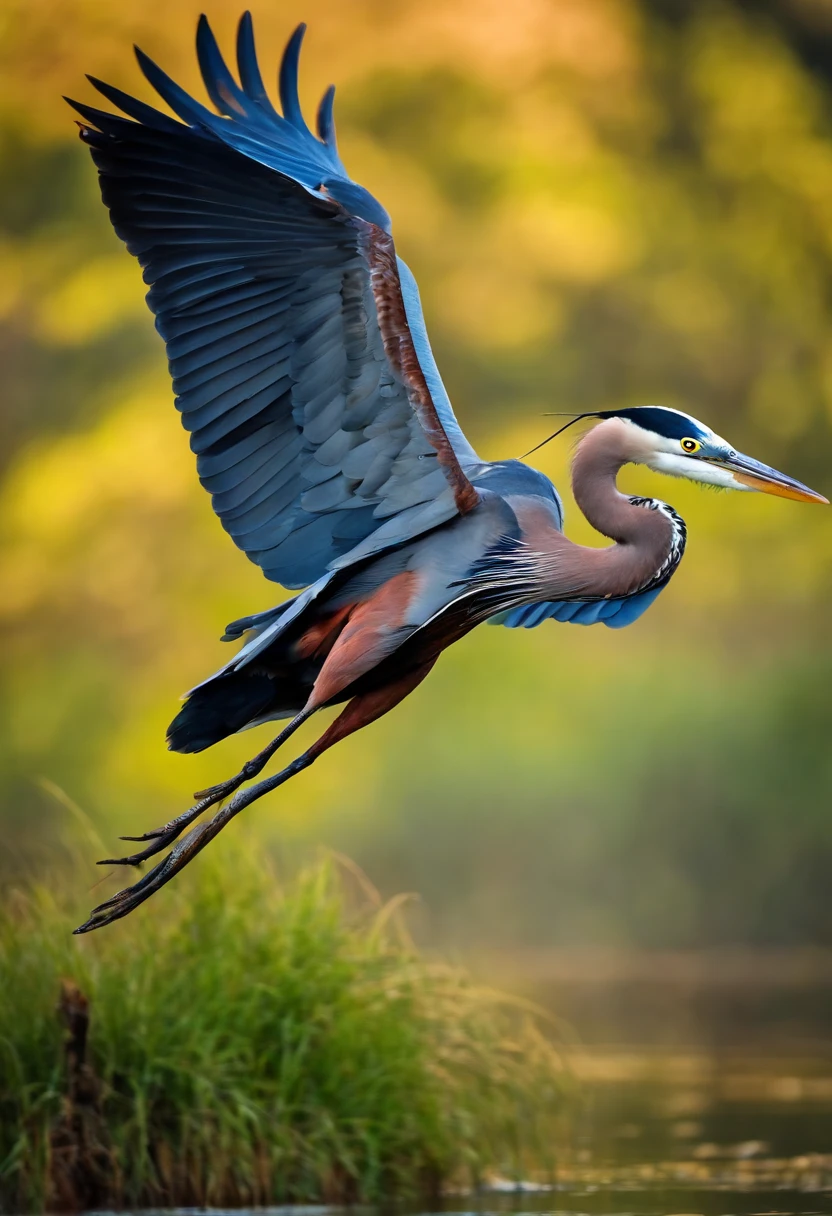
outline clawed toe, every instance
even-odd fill
[[[139,835],[122,835],[118,839],[129,842],[142,842],[157,839],[167,834],[172,824],[168,824],[158,828]]]
[[[164,858],[133,885],[122,890],[96,907],[86,921],[73,931],[78,936],[107,925],[127,915],[173,878],[224,826],[230,816],[221,810],[214,818],[193,828]]]
[[[139,835],[124,835],[119,838],[124,841],[141,843],[147,841],[152,842],[148,849],[144,850],[143,856],[148,856],[157,851],[179,835],[193,820],[214,803],[213,799],[203,798],[183,813],[162,826]]]
[[[118,858],[110,858],[99,861],[97,865],[113,865],[138,866],[173,843],[185,828],[209,808],[221,802],[236,791],[244,781],[246,774],[245,770],[233,778],[195,794],[196,803],[184,813],[158,828],[139,835],[125,835],[120,837],[121,840],[140,843],[149,842],[145,848],[133,854]]]
[[[161,851],[178,838],[184,829],[188,826],[205,811],[220,801],[220,797],[208,792],[205,797],[201,798],[188,810],[161,827],[136,836],[123,836],[119,839],[132,842],[149,842],[146,848],[131,855],[120,858],[113,858],[100,861],[99,865],[123,865],[136,866]]]
[[[111,858],[99,860],[96,864],[103,865],[139,866],[145,861],[171,844],[187,824],[182,824],[182,826],[156,835],[144,837],[152,842],[144,849],[134,854],[119,858]],[[131,839],[126,836],[120,839]]]
[[[79,935],[105,925],[125,915],[150,895],[156,888],[162,875],[170,860],[170,855],[159,863],[141,879],[132,886],[124,889],[95,908],[86,922],[74,930],[74,934]]]
[[[169,853],[133,885],[125,888],[94,909],[87,920],[73,932],[83,934],[104,926],[127,915],[169,881],[243,808],[278,786],[310,763],[315,755],[311,750],[295,760],[279,773],[244,790],[239,788],[261,771],[267,761],[279,747],[310,714],[312,710],[302,710],[276,738],[232,778],[197,793],[195,804],[185,812],[158,828],[135,836],[121,836],[123,840],[146,843],[146,847],[130,855],[102,860],[98,865],[120,865],[136,867],[169,846],[173,845]],[[196,826],[178,841],[181,833],[209,808],[223,802],[233,794],[237,795],[215,813],[211,819]]]
[[[206,800],[210,799],[212,804],[220,801],[234,792],[242,782],[237,778],[194,792],[194,798],[198,800]]]

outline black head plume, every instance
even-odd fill
[[[599,418],[605,415],[595,411],[578,413],[573,415],[569,412],[558,412],[548,413],[543,416],[562,416],[569,417],[570,421],[561,426],[554,432],[522,456],[521,459],[525,460],[529,456],[539,450],[575,423],[586,418]]]
[[[621,418],[631,422],[650,432],[665,438],[678,439],[690,436],[703,440],[709,439],[709,431],[687,414],[671,408],[652,406],[640,406],[606,410],[581,412],[574,414],[570,412],[548,414],[544,416],[568,416],[570,420],[520,458],[524,459],[544,446],[576,422],[588,418],[596,418],[600,419]]]

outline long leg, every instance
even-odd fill
[[[351,608],[340,633],[319,674],[307,703],[302,710],[267,747],[251,760],[231,779],[194,795],[199,800],[190,809],[161,827],[138,836],[121,839],[150,842],[145,849],[125,857],[103,859],[99,865],[119,864],[136,866],[166,848],[203,812],[235,792],[245,781],[258,774],[286,739],[315,711],[331,701],[357,678],[371,669],[395,647],[395,632],[389,627],[401,620],[414,580],[413,573],[403,572],[382,585],[371,599]]]
[[[197,802],[190,808],[161,827],[137,836],[122,836],[123,840],[140,842],[147,841],[151,842],[145,849],[121,858],[111,858],[100,861],[99,865],[125,865],[136,866],[167,847],[197,818],[205,811],[231,795],[246,781],[257,775],[280,747],[316,710],[317,706],[305,706],[273,740],[254,757],[245,763],[236,775],[224,782],[196,794]]]
[[[87,921],[73,932],[80,934],[102,927],[128,914],[174,877],[244,808],[281,785],[314,762],[325,751],[344,738],[381,717],[407,696],[427,676],[435,659],[384,688],[352,698],[339,716],[312,746],[278,773],[240,792],[210,820],[195,827],[155,866],[134,885],[124,889],[94,909]]]

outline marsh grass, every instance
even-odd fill
[[[469,1184],[490,1169],[521,1172],[550,1168],[558,1121],[563,1111],[564,1073],[558,1053],[537,1013],[477,987],[463,972],[421,958],[404,931],[398,901],[383,906],[368,885],[330,858],[282,884],[263,860],[226,852],[222,870],[204,859],[191,878],[166,889],[163,900],[104,932],[73,939],[67,906],[43,887],[6,895],[0,909],[0,1206],[7,1211],[40,1210],[50,1201],[49,1130],[61,1111],[66,1082],[56,999],[62,978],[72,978],[91,1001],[90,1061],[103,1086],[101,1109],[114,1171],[107,1201],[113,1206],[264,1204],[295,1200],[364,1200],[424,1194],[449,1184]]]

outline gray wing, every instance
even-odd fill
[[[222,118],[194,101],[145,56],[138,56],[146,77],[184,122],[179,122],[95,79],[94,85],[134,121],[73,102],[88,124],[81,129],[100,173],[102,194],[117,232],[142,264],[158,329],[165,340],[177,401],[197,459],[198,474],[226,531],[268,577],[289,587],[303,587],[331,569],[435,527],[475,506],[479,497],[462,466],[478,459],[462,435],[434,364],[412,275],[396,258],[386,214],[373,197],[346,177],[336,152],[329,90],[318,114],[319,139],[305,126],[297,99],[297,64],[302,28],[289,42],[280,71],[281,116],[269,104],[257,67],[249,18],[242,20],[237,48],[242,88],[230,74],[203,17],[196,43],[205,84]]]
[[[644,614],[664,588],[664,584],[649,591],[618,598],[593,601],[571,600],[539,602],[506,611],[489,619],[489,624],[502,625],[511,628],[533,628],[547,620],[586,625],[601,623],[611,628],[623,628],[635,622]]]

